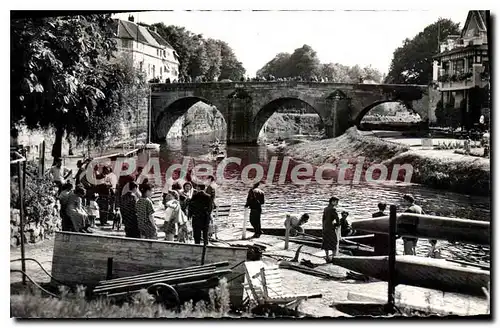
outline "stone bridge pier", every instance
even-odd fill
[[[306,106],[312,108],[320,117],[325,127],[325,132],[328,137],[333,137],[343,134],[350,126],[358,125],[363,117],[376,105],[386,102],[401,102],[421,116],[424,121],[435,120],[434,107],[431,103],[428,86],[410,85],[347,84],[286,81],[288,82],[252,82],[160,84],[153,84],[151,92],[151,129],[153,141],[163,142],[172,124],[199,100],[217,108],[224,117],[227,127],[227,142],[232,144],[243,143],[256,143],[260,131],[271,115],[279,108]]]

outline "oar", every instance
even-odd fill
[[[446,261],[447,261],[459,264],[466,265],[479,268],[483,270],[490,270],[490,267],[481,264],[475,263],[473,263],[465,261],[450,259],[446,259]]]
[[[305,233],[301,232],[297,232],[298,235],[303,235],[303,236],[318,240],[322,240],[324,238],[320,237],[319,237]]]
[[[346,244],[350,244],[358,247],[366,247],[371,248],[371,246],[366,245],[359,243],[344,239],[342,239]]]

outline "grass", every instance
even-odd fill
[[[218,287],[209,291],[209,302],[200,301],[195,304],[188,302],[183,305],[180,312],[175,311],[155,302],[155,298],[144,290],[133,296],[131,300],[120,305],[113,303],[112,299],[104,298],[89,300],[85,299],[85,288],[81,287],[71,294],[65,287],[60,289],[60,299],[52,297],[44,297],[39,290],[33,287],[15,295],[11,295],[11,316],[18,318],[204,318],[209,317],[220,318],[229,316],[229,293],[226,279],[222,279]]]

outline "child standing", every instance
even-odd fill
[[[98,194],[96,193],[92,195],[91,195],[89,199],[89,203],[87,209],[90,226],[95,229],[95,223],[96,219],[99,219],[99,207],[97,203]]]

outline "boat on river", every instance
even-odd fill
[[[402,213],[397,215],[397,233],[401,236],[442,240],[475,244],[482,245],[490,245],[490,223],[486,221],[473,220],[414,214],[406,213]],[[388,234],[389,230],[389,216],[377,218],[356,220],[351,223],[352,228],[358,231],[363,231],[373,233]]]
[[[232,271],[228,276],[230,297],[232,305],[239,306],[243,299],[244,266],[242,264],[247,258],[247,248],[228,246],[206,246],[205,251],[202,245],[156,240],[141,239],[104,235],[96,233],[90,234],[57,231],[55,235],[52,265],[52,275],[55,282],[60,282],[70,285],[86,285],[92,287],[104,280],[152,273],[159,270],[171,270],[227,261]]]
[[[341,254],[356,256],[372,256],[376,254],[373,247],[365,245],[352,243],[346,243],[345,240],[340,240],[340,248],[339,250]],[[323,242],[320,240],[304,237],[289,237],[289,242],[297,243],[298,244],[316,248],[321,248]]]
[[[347,236],[343,236],[342,240],[347,240],[351,242],[357,243],[369,246],[374,246],[374,234],[367,234],[361,231],[355,231],[353,235]],[[322,234],[322,228],[305,228],[304,231],[304,235],[297,238],[304,238],[305,241],[307,237],[317,237],[315,241],[321,242]],[[268,235],[284,237],[285,235],[285,228],[261,228],[263,235]],[[254,232],[254,228],[247,228],[248,231]]]
[[[490,271],[467,265],[462,265],[442,259],[427,258],[407,255],[396,256],[396,261],[395,268],[397,272],[396,283],[440,290],[447,292],[453,292],[478,295],[483,295],[482,287],[487,288],[490,278]],[[332,258],[332,263],[353,271],[381,280],[387,281],[389,276],[388,263],[388,256],[341,256]]]

